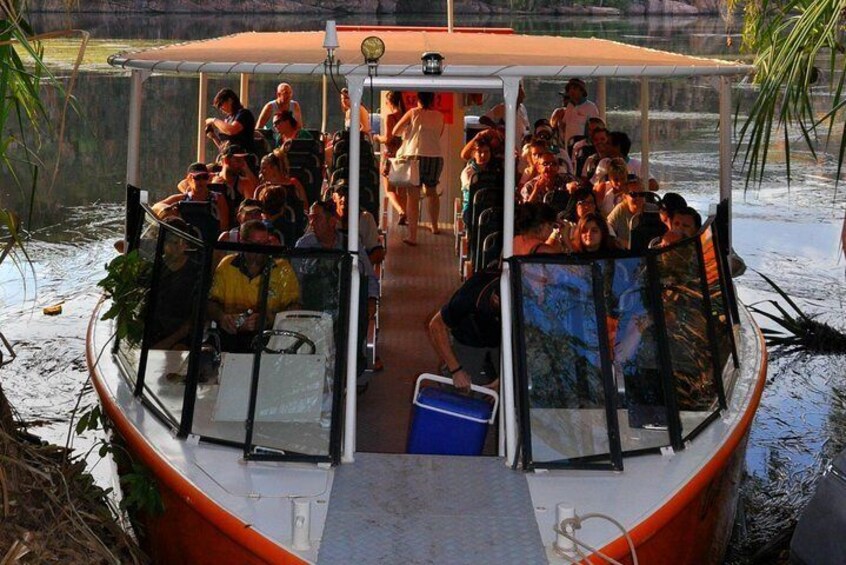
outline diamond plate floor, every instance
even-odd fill
[[[336,469],[323,539],[318,556],[318,565],[385,564],[491,565],[496,564],[538,564],[547,562],[535,519],[526,478],[522,472],[509,470],[498,458],[357,453],[355,464],[343,465]]]
[[[451,228],[442,229],[441,235],[433,236],[427,228],[421,226],[418,232],[418,247],[408,247],[401,242],[407,231],[392,221],[390,226],[386,271],[381,302],[381,324],[378,352],[384,364],[384,370],[373,375],[367,392],[358,397],[357,432],[357,452],[405,453],[411,411],[413,390],[416,377],[423,372],[438,372],[438,359],[428,339],[426,324],[436,310],[445,303],[460,284],[456,258],[453,253],[453,238]]]

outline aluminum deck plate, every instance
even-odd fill
[[[497,563],[518,563],[531,564],[547,562],[537,525],[525,474],[508,469],[500,458],[357,453],[355,463],[341,466],[336,470],[322,544],[318,556],[318,565],[379,564],[408,564],[491,565]]]

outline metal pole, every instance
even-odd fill
[[[600,118],[607,123],[606,113],[607,101],[607,81],[606,77],[599,77],[597,82],[596,99]]]
[[[145,79],[145,71],[137,70],[133,70],[131,76],[129,109],[128,134],[127,173],[126,171],[127,184],[138,186],[140,178],[140,136],[142,101],[142,86]]]
[[[352,211],[348,216],[348,250],[352,256],[350,307],[347,352],[347,388],[345,420],[344,448],[342,462],[353,462],[355,450],[357,403],[356,387],[357,383],[358,335],[360,287],[360,268],[358,254],[359,228],[360,180],[360,162],[361,146],[360,123],[360,110],[365,76],[347,76],[347,83],[351,102],[350,117],[349,181],[348,210]]]
[[[205,120],[208,115],[208,74],[200,72],[199,77],[198,112],[197,155],[197,162],[206,162],[206,147],[205,124]]]
[[[641,110],[641,174],[642,190],[647,191],[649,190],[649,115],[649,80],[644,76],[641,80],[640,102]]]
[[[454,31],[454,0],[447,0],[448,18],[448,32],[451,33]]]
[[[505,432],[506,464],[511,465],[516,456],[516,427],[512,339],[512,308],[511,291],[509,279],[510,271],[508,263],[503,263],[503,270],[500,282],[502,335],[501,346],[502,355],[501,372],[502,402],[505,419]],[[514,191],[516,171],[513,149],[516,145],[516,123],[517,101],[520,84],[520,77],[503,77],[503,83],[505,106],[506,149],[504,167],[503,258],[509,258],[513,253],[514,221],[515,208],[514,203]]]
[[[719,149],[720,176],[719,180],[720,190],[720,203],[725,206],[724,247],[727,253],[731,252],[732,247],[731,224],[732,176],[732,142],[731,119],[731,85],[729,77],[720,77],[719,90],[719,112],[720,116],[719,131],[720,144]]]
[[[250,75],[246,73],[241,73],[240,78],[239,98],[241,103],[243,107],[249,108],[249,96],[250,92],[249,88],[250,82]]]
[[[327,132],[328,110],[328,77],[324,71],[322,78],[322,103],[321,126],[321,132]]]

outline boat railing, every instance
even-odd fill
[[[510,258],[515,322],[515,362],[523,468],[582,468],[622,470],[624,456],[655,452],[668,449],[680,450],[726,408],[737,360],[730,303],[735,299],[723,254],[718,247],[712,218],[694,237],[635,255],[623,251],[591,256],[530,255]]]
[[[345,368],[351,260],[347,251],[311,250],[222,242],[206,242],[157,219],[149,207],[138,203],[139,213],[128,216],[128,250],[137,253],[148,274],[137,282],[147,289],[141,343],[119,338],[115,353],[132,390],[156,416],[174,429],[176,435],[243,448],[245,459],[340,462],[341,428],[341,401]],[[232,286],[218,286],[212,265],[228,255],[242,258],[246,254],[261,256],[264,267],[249,283],[258,288],[259,304],[255,312],[238,303],[248,299]],[[255,313],[261,322],[255,332],[228,334],[222,328],[212,329],[209,301],[225,304],[226,313],[239,314],[236,325]]]

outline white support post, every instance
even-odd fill
[[[347,352],[347,376],[343,462],[354,462],[357,410],[357,376],[359,310],[360,286],[360,268],[358,256],[359,226],[359,214],[350,212],[348,219],[348,250],[352,255],[350,306]],[[351,102],[350,117],[350,127],[348,203],[348,210],[358,211],[360,206],[360,157],[361,153],[360,114],[361,100],[364,88],[364,76],[347,76],[347,83]]]
[[[205,121],[208,116],[208,74],[200,72],[199,77],[198,112],[197,153],[197,162],[206,162],[206,146]]]
[[[249,108],[250,80],[250,75],[246,73],[240,73],[239,99],[243,107]]]
[[[128,184],[138,186],[140,179],[140,138],[142,102],[143,95],[142,90],[143,83],[149,75],[149,71],[133,70],[131,76],[128,127],[128,142],[127,165],[126,179]]]
[[[607,123],[606,113],[607,107],[607,90],[606,77],[599,77],[597,82],[596,95],[596,101],[599,112],[599,116],[603,121]]]
[[[509,277],[509,267],[507,263],[503,263],[500,285],[501,318],[502,328],[501,350],[502,354],[501,365],[501,384],[502,402],[505,424],[505,446],[506,464],[511,465],[516,457],[516,427],[512,340],[512,304]],[[503,77],[503,83],[505,106],[505,122],[506,136],[505,140],[506,156],[504,166],[503,258],[510,258],[513,253],[514,221],[515,210],[514,203],[514,192],[516,184],[516,170],[513,149],[516,145],[516,124],[517,102],[520,85],[520,77]]]
[[[328,118],[328,77],[324,71],[322,78],[322,102],[321,125],[321,132],[327,132]]]
[[[644,76],[641,80],[640,98],[641,114],[641,173],[642,191],[649,191],[649,153],[650,149],[649,128],[649,79]]]
[[[447,0],[448,16],[448,32],[451,33],[454,31],[454,0]]]
[[[729,77],[720,77],[719,82],[719,137],[720,143],[719,148],[720,176],[719,180],[720,192],[720,203],[725,203],[726,213],[726,231],[727,241],[722,242],[729,253],[732,248],[731,219],[732,183],[732,143],[731,100],[731,83]]]

